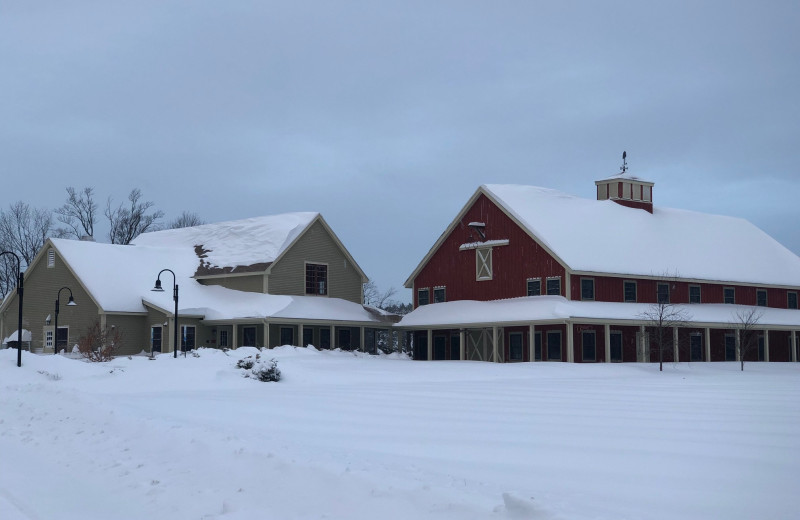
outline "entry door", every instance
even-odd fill
[[[242,346],[256,346],[256,328],[251,326],[243,327],[242,332]]]
[[[518,332],[514,333],[509,333],[509,361],[518,362],[523,360],[523,334]]]
[[[57,331],[56,343],[57,347],[56,351],[59,352],[63,349],[68,350],[68,345],[69,327],[59,327]]]
[[[703,361],[702,346],[702,336],[698,334],[692,334],[690,337],[690,361]]]
[[[446,336],[434,336],[433,341],[433,360],[446,360]]]
[[[561,331],[548,331],[547,334],[547,345],[548,361],[561,361]]]
[[[162,327],[158,326],[159,327],[151,327],[151,342],[152,352],[162,352]]]
[[[610,335],[610,362],[623,362],[622,345],[622,332],[612,332]]]
[[[427,334],[420,334],[415,336],[414,341],[414,346],[413,350],[414,354],[413,358],[416,360],[427,360]]]
[[[312,329],[308,327],[304,327],[303,332],[303,346],[313,345],[313,329]]]
[[[186,351],[193,350],[195,347],[195,326],[181,326],[181,350],[185,352]]]
[[[725,335],[725,361],[736,361],[736,343],[734,335]]]

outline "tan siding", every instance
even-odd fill
[[[245,276],[235,276],[220,278],[212,278],[199,280],[204,285],[216,285],[231,289],[249,292],[263,293],[263,283],[264,275],[258,274],[259,275]]]
[[[316,222],[307,231],[276,264],[273,264],[269,281],[269,290],[270,294],[305,295],[305,262],[328,264],[328,296],[360,303],[362,295],[362,281],[358,271],[349,261],[330,235],[320,223]]]
[[[78,338],[85,333],[89,326],[99,319],[98,308],[69,271],[56,251],[54,268],[47,268],[47,254],[26,274],[23,299],[23,328],[32,331],[32,349],[43,348],[43,333],[48,313],[54,320],[55,300],[60,288],[68,286],[72,291],[77,306],[68,306],[69,291],[65,290],[61,292],[61,301],[59,317],[59,327],[69,326],[69,343],[70,347],[76,343]],[[3,316],[3,327],[1,340],[17,329],[17,311],[18,307],[17,296],[15,291]],[[51,321],[51,327],[55,324]]]
[[[106,318],[106,325],[107,329],[117,328],[120,331],[122,339],[122,347],[116,349],[116,355],[122,356],[139,354],[143,352],[150,353],[150,339],[149,335],[150,325],[147,316],[118,315],[108,314]]]

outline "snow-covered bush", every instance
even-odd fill
[[[253,378],[263,382],[268,382],[279,381],[281,377],[281,373],[277,366],[277,360],[273,359],[268,361],[262,360],[259,353],[254,356],[248,356],[238,361],[236,365],[237,368],[245,370],[244,377]]]

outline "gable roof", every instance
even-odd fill
[[[680,278],[721,282],[786,286],[800,286],[800,258],[754,225],[744,219],[654,206],[653,213],[623,206],[609,200],[601,201],[577,197],[547,188],[517,185],[482,185],[475,193],[406,282],[407,288],[480,194],[484,194],[515,221],[570,271],[626,276],[662,277],[670,273]]]
[[[184,247],[196,252],[201,260],[197,275],[221,273],[264,271],[286,251],[290,246],[320,215],[315,212],[297,212],[251,218],[197,226],[144,233],[136,237],[131,243],[137,246],[176,247]]]

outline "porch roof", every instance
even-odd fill
[[[653,308],[651,303],[629,303],[572,301],[560,296],[532,296],[509,299],[486,301],[465,300],[424,305],[405,316],[396,326],[406,328],[433,328],[481,326],[492,325],[505,326],[513,324],[575,320],[597,320],[613,322],[629,321],[641,324],[648,320],[642,316]],[[721,304],[675,304],[676,310],[685,311],[688,324],[732,324],[737,321],[736,314],[742,311],[749,311],[752,307],[739,305]],[[800,310],[794,310],[758,307],[761,316],[759,322],[760,326],[793,327],[800,329]]]

